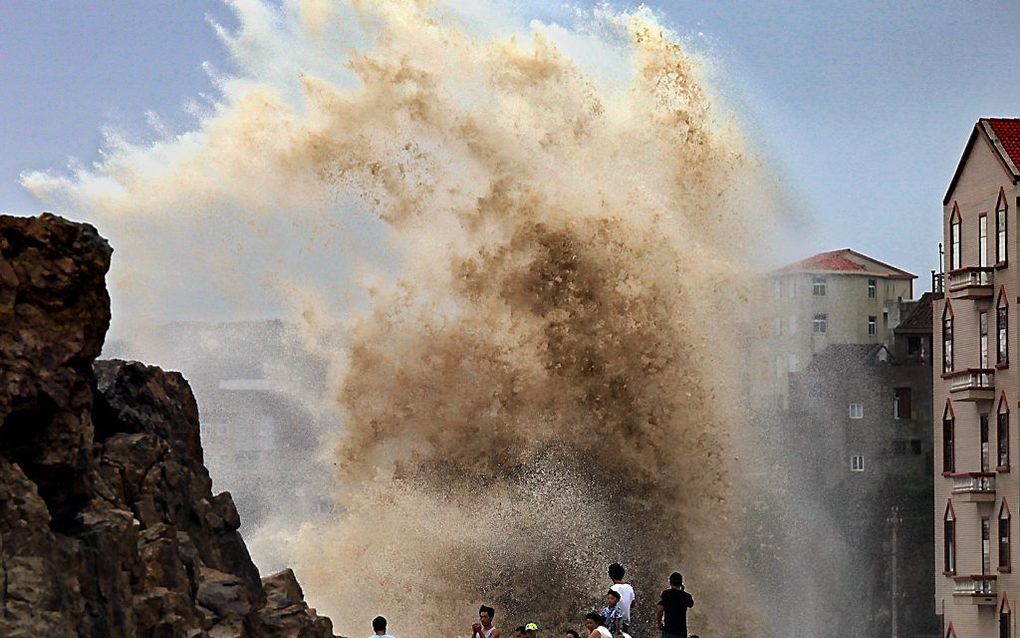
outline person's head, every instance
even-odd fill
[[[385,617],[381,616],[378,616],[373,619],[372,624],[373,630],[378,634],[382,634],[386,632],[387,626],[387,621]]]
[[[618,563],[614,563],[609,566],[608,571],[609,576],[612,580],[617,581],[623,581],[625,574],[625,568]]]
[[[538,627],[537,623],[532,622],[525,625],[526,636],[529,638],[534,638],[538,636],[539,627]]]
[[[612,607],[619,603],[620,599],[620,594],[614,590],[609,590],[606,595],[606,602],[608,606]]]
[[[589,632],[593,631],[600,625],[604,624],[605,621],[603,616],[596,612],[590,612],[585,617],[585,625]]]
[[[681,573],[677,572],[673,572],[669,578],[669,583],[672,587],[683,588],[683,578]]]
[[[481,624],[485,627],[490,626],[494,617],[495,612],[493,608],[485,605],[482,605],[479,610],[479,617]]]
[[[578,632],[572,629],[569,629],[565,631],[565,633],[564,638],[580,638]]]
[[[526,631],[524,626],[520,626],[515,628],[514,632],[515,638],[524,638],[526,635]]]

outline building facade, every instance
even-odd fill
[[[934,401],[937,419],[935,454],[935,604],[942,621],[942,636],[1012,638],[1018,630],[1012,607],[1020,598],[1020,570],[1012,572],[1017,531],[1011,511],[1020,505],[1020,476],[1010,468],[1018,459],[1017,425],[1020,414],[1020,356],[1016,342],[1020,263],[1018,180],[1020,176],[1020,119],[981,119],[976,123],[943,201],[945,264],[942,295],[934,302],[935,338]]]
[[[850,249],[843,249],[818,254],[773,272],[762,290],[766,298],[761,300],[760,307],[764,309],[761,323],[757,326],[758,338],[752,346],[755,378],[748,384],[753,408],[783,408],[788,406],[789,375],[800,371],[810,363],[813,356],[836,344],[877,344],[891,342],[893,328],[899,323],[899,301],[912,299],[914,275]]]

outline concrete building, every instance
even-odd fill
[[[1020,173],[1020,119],[979,119],[972,132],[943,201],[943,226],[946,261],[943,293],[932,308],[938,328],[935,339],[934,402],[940,425],[936,430],[935,459],[935,607],[942,620],[942,637],[1016,637],[1018,628],[1011,606],[1020,602],[1020,570],[1012,572],[1014,542],[1018,536],[1011,511],[1020,506],[1020,475],[1010,470],[1018,455],[1017,416],[1020,411],[1020,385],[1016,303],[1020,302],[1020,221],[1017,216]]]
[[[755,377],[749,385],[753,407],[759,408],[771,407],[783,409],[788,405],[788,375],[799,371],[811,362],[812,357],[834,344],[870,344],[891,343],[892,330],[899,322],[899,301],[912,299],[914,275],[852,250],[844,249],[821,253],[771,272],[764,290],[766,297],[759,306],[765,310],[752,351]]]

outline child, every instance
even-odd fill
[[[604,625],[610,630],[613,635],[620,636],[622,633],[622,626],[623,610],[619,603],[621,599],[620,594],[616,591],[611,589],[607,592],[606,599],[607,606],[603,608],[601,614],[604,619]]]

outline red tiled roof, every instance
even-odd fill
[[[987,122],[999,140],[1010,159],[1016,167],[1020,167],[1020,119],[1012,118],[1008,119],[1004,118],[984,118]]]
[[[845,256],[846,249],[842,250],[823,252],[786,266],[779,269],[780,272],[807,270],[850,271],[865,271],[866,269],[863,265],[851,260]]]

